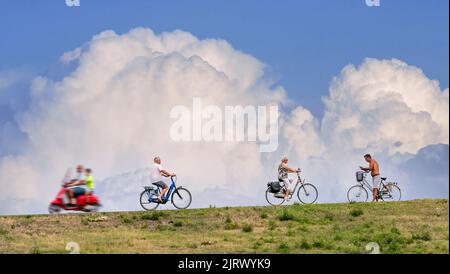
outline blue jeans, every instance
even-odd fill
[[[85,188],[81,187],[76,187],[72,189],[74,196],[79,196],[84,194],[85,192]]]

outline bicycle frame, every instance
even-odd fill
[[[359,182],[358,183],[362,185],[362,186],[368,190],[370,190],[370,192],[372,191],[372,187],[368,182],[366,178],[368,177],[366,176],[368,175],[364,174],[363,181]]]
[[[297,190],[299,186],[299,185],[303,185],[305,183],[306,179],[304,179],[302,180],[299,174],[300,173],[297,173],[297,177],[298,177],[297,181],[293,190],[289,195],[291,198]],[[285,184],[284,187],[285,188],[286,188]]]
[[[169,190],[167,192],[162,198],[163,203],[167,203],[169,200],[169,199],[175,190],[176,188],[176,184],[172,177],[170,177],[171,183],[170,187],[169,185]],[[150,202],[162,203],[157,199],[155,199]],[[158,193],[160,193],[161,189],[160,187],[157,187]]]
[[[367,174],[364,174],[363,181],[359,182],[358,183],[364,187],[364,188],[370,192],[374,191],[373,190],[373,186],[369,184],[366,178],[367,178]],[[382,195],[381,194],[381,190],[387,188],[382,179],[381,181],[380,187],[379,189],[378,196]]]

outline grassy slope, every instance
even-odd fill
[[[282,207],[215,208],[178,211],[95,213],[91,214],[71,214],[52,216],[45,215],[31,216],[14,216],[0,217],[0,253],[68,253],[65,249],[67,243],[73,241],[79,244],[81,253],[366,253],[365,247],[368,242],[378,242],[382,253],[449,253],[449,221],[448,200],[416,200],[396,203],[365,204],[337,204],[297,205]]]

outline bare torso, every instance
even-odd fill
[[[380,175],[380,171],[378,162],[376,160],[372,159],[370,163],[371,176],[373,177],[379,175]]]

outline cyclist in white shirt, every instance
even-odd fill
[[[175,173],[173,173],[169,171],[164,169],[161,165],[161,160],[159,156],[154,157],[154,163],[152,168],[150,172],[151,172],[151,180],[152,184],[162,188],[162,190],[160,194],[159,194],[157,198],[162,202],[162,198],[168,190],[168,185],[164,182],[165,178],[163,177],[168,177],[175,176]]]

